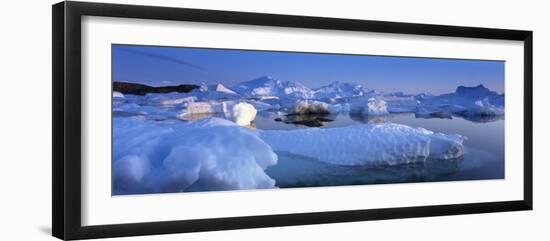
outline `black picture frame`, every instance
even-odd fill
[[[533,202],[532,175],[532,115],[533,106],[532,87],[533,35],[531,31],[405,23],[268,14],[176,8],[66,1],[52,5],[53,42],[52,46],[53,78],[53,124],[52,189],[52,235],[61,239],[80,239],[159,234],[298,225],[435,216],[526,210],[531,210]],[[444,36],[523,41],[524,45],[524,174],[523,199],[495,202],[473,203],[376,209],[271,215],[154,222],[142,222],[138,220],[134,223],[92,226],[81,226],[81,140],[82,136],[81,123],[81,20],[82,16],[95,16],[183,21],[305,28],[439,36]]]

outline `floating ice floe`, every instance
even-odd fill
[[[277,156],[270,147],[251,130],[237,125],[233,122],[217,118],[208,118],[200,121],[189,123],[180,123],[168,126],[164,125],[158,125],[132,117],[125,118],[114,118],[113,141],[113,162],[114,194],[177,192],[199,190],[204,191],[208,190],[212,191],[246,189],[275,188],[275,181],[263,172],[268,167],[277,163]]]
[[[284,152],[316,159],[323,162],[340,165],[389,165],[419,162],[424,162],[427,158],[434,159],[451,159],[461,157],[464,153],[463,141],[467,138],[456,134],[449,135],[434,132],[421,128],[415,128],[403,125],[388,123],[373,125],[367,124],[336,128],[314,128],[290,130],[291,131],[279,130],[259,131],[259,136],[277,152]]]
[[[236,104],[232,107],[230,112],[226,113],[228,114],[230,119],[239,125],[244,126],[250,125],[253,120],[255,119],[257,112],[257,110],[250,104],[243,102]]]
[[[187,108],[182,111],[178,116],[178,118],[185,120],[195,119],[193,117],[196,115],[213,114],[218,113],[223,114],[227,118],[242,126],[250,125],[253,120],[255,119],[257,112],[254,106],[250,104],[245,102],[223,101],[221,102],[211,101],[209,102],[196,102],[188,103]]]
[[[385,100],[381,100],[373,98],[369,98],[367,102],[366,106],[363,112],[364,115],[369,115],[374,116],[381,115],[385,115],[389,114]]]
[[[186,97],[179,98],[175,98],[165,99],[160,101],[162,105],[178,105],[192,103],[198,100],[196,96],[188,96]]]
[[[434,110],[438,108],[442,111],[446,111],[461,116],[475,119],[478,117],[496,117],[503,116],[505,107],[504,102],[504,95],[502,95],[490,90],[482,85],[477,85],[479,86],[469,87],[461,86],[457,87],[455,93],[445,94],[428,98],[421,102],[422,106],[428,107]]]
[[[122,93],[117,91],[113,91],[112,96],[114,98],[123,98],[125,97],[123,93],[122,95]]]

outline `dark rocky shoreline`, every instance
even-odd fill
[[[168,93],[172,92],[187,93],[194,89],[198,89],[200,87],[197,85],[193,85],[185,84],[173,86],[167,86],[155,87],[142,84],[135,83],[121,82],[113,82],[113,91],[117,91],[123,94],[142,95],[149,93]]]

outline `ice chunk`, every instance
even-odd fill
[[[475,101],[475,106],[476,106],[475,110],[476,114],[489,116],[493,115],[497,116],[498,115],[504,115],[504,109],[495,106],[490,103],[488,97],[486,97],[482,100]]]
[[[255,107],[257,111],[262,111],[269,110],[275,108],[275,107],[270,104],[260,101],[251,100],[247,100],[246,102],[254,106],[254,109]]]
[[[230,89],[226,87],[222,84],[217,84],[215,87],[215,91],[219,92],[223,92],[224,93],[237,95],[237,93]]]
[[[207,84],[203,82],[200,86],[199,89],[200,92],[205,92],[209,90],[207,89],[209,89]]]
[[[373,98],[369,98],[365,108],[362,113],[365,115],[377,116],[378,115],[385,115],[389,114],[385,100],[381,100]]]
[[[138,183],[142,181],[144,177],[150,170],[150,165],[149,161],[146,157],[134,155],[128,155],[121,158],[114,163],[113,168],[114,172],[113,173],[115,179],[124,180],[129,183]]]
[[[197,101],[197,97],[195,96],[190,96],[186,97],[170,99],[161,100],[161,104],[164,105],[175,105],[186,104],[191,103]]]
[[[198,114],[211,113],[215,113],[214,107],[209,103],[207,102],[195,102],[191,103],[188,103],[186,113],[191,114]]]
[[[114,187],[113,194],[150,193],[192,191],[275,188],[275,181],[263,172],[268,166],[277,164],[277,156],[270,147],[251,130],[247,128],[241,127],[230,121],[217,118],[212,118],[190,123],[177,123],[169,126],[156,124],[131,117],[113,119],[113,169]]]
[[[232,120],[239,125],[244,126],[250,125],[253,120],[255,119],[257,112],[257,110],[250,104],[244,102],[240,102],[242,103],[235,104],[232,108],[230,113],[228,113],[231,119]]]
[[[459,135],[448,135],[434,132],[421,128],[415,128],[404,125],[388,123],[374,125],[366,124],[337,128],[317,128],[299,129],[287,131],[281,130],[260,131],[260,137],[276,151],[289,153],[314,158],[320,161],[340,165],[359,165],[398,164],[424,161],[428,158],[441,159],[459,158],[463,155],[463,142],[466,138]]]
[[[122,93],[117,91],[113,91],[112,95],[114,99],[115,98],[123,98],[125,97],[123,93],[122,95]]]

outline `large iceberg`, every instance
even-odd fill
[[[239,94],[249,98],[256,98],[260,99],[267,98],[280,98],[303,99],[310,99],[314,98],[314,91],[302,84],[297,82],[286,81],[276,80],[269,76],[265,76],[257,79],[246,81],[235,85],[232,89],[236,91]]]
[[[314,128],[291,130],[270,130],[260,131],[260,137],[277,152],[283,152],[315,159],[323,162],[340,165],[392,165],[419,162],[423,162],[429,159],[452,159],[461,157],[464,153],[463,141],[467,138],[457,134],[449,135],[430,131],[422,128],[415,128],[404,125],[389,123],[382,124],[366,124],[336,128]]]
[[[456,115],[459,115],[474,120],[479,117],[496,117],[503,116],[505,107],[504,100],[504,95],[490,90],[481,84],[477,86],[471,87],[459,86],[454,93],[440,95],[427,98],[421,101],[421,105],[429,108],[433,110],[433,112],[450,112]]]
[[[210,118],[190,123],[180,123],[168,126],[155,124],[132,117],[114,118],[113,141],[113,162],[114,194],[154,193],[192,191],[275,188],[275,181],[263,171],[268,167],[277,163],[277,156],[270,147],[251,130],[237,125],[233,122],[217,118]]]
[[[315,98],[320,99],[335,99],[349,97],[358,96],[362,96],[367,93],[372,91],[358,84],[349,83],[345,82],[335,81],[325,86],[315,89]]]

